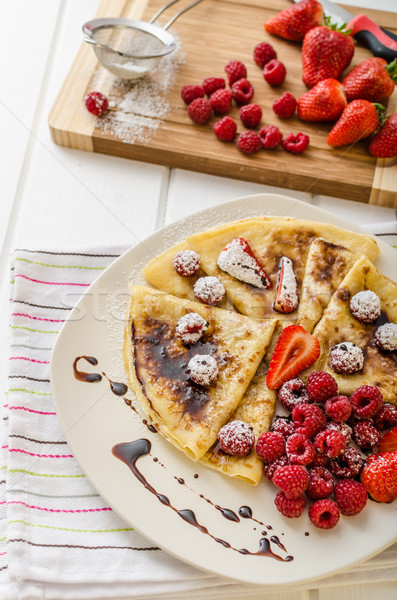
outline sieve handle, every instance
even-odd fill
[[[166,30],[170,27],[172,23],[184,13],[191,9],[196,5],[204,0],[196,0],[178,12],[164,25],[163,29]],[[151,19],[148,23],[153,23],[164,11],[179,1],[180,0],[172,0],[161,8],[157,12]]]

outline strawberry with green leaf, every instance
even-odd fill
[[[302,41],[306,33],[312,28],[324,23],[323,6],[316,0],[301,0],[301,1],[287,8],[268,20],[264,24],[265,30],[269,33],[280,36],[285,39],[299,42]]]
[[[318,83],[299,98],[297,111],[300,119],[306,121],[318,122],[335,121],[340,116],[347,104],[346,96],[342,84],[334,78],[322,80]]]
[[[383,106],[378,104],[373,104],[366,100],[354,100],[346,106],[339,119],[330,132],[327,139],[327,143],[333,147],[337,147],[354,143],[369,136],[374,133],[381,123]]]
[[[394,90],[397,80],[397,63],[394,59],[389,65],[383,58],[377,57],[373,57],[364,61],[355,67],[343,78],[342,83],[345,90],[346,96],[349,102],[355,99],[365,99],[372,102],[379,102],[390,97]]]
[[[366,459],[366,463],[360,474],[361,483],[365,488],[370,496],[376,501],[383,503],[389,503],[397,499],[397,451],[390,451],[371,455]]]
[[[379,158],[389,158],[397,156],[397,112],[388,117],[380,129],[372,139],[369,146],[369,151],[372,156]]]

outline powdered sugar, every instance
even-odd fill
[[[263,279],[260,266],[254,257],[249,254],[246,249],[245,244],[248,246],[247,241],[236,238],[231,241],[219,255],[217,263],[220,269],[239,280],[259,288],[264,288],[268,287]]]
[[[176,329],[176,333],[179,338],[186,344],[195,344],[200,340],[208,326],[208,323],[198,313],[192,312],[187,314],[180,318],[177,324]]]
[[[360,347],[351,342],[344,342],[339,344],[338,344],[332,348],[330,358],[330,366],[335,372],[345,374],[351,374],[361,370],[364,365],[364,356]]]
[[[397,351],[397,324],[389,322],[381,326],[376,330],[375,335],[375,343],[382,349],[386,351]]]
[[[202,302],[206,304],[215,305],[222,301],[225,294],[225,289],[223,283],[217,278],[213,276],[209,276],[207,277],[202,277],[197,280],[194,286],[194,293],[197,298]]]
[[[377,294],[370,290],[365,290],[360,292],[359,292],[352,297],[350,303],[350,308],[353,315],[361,322],[370,323],[376,320],[381,315],[381,303]]]
[[[218,439],[222,450],[227,453],[236,456],[246,456],[252,449],[255,443],[255,436],[251,427],[243,421],[239,420],[235,420],[228,423],[221,428],[218,434]]]
[[[190,379],[197,384],[204,386],[208,386],[214,382],[218,376],[219,370],[216,359],[210,355],[202,355],[196,354],[189,360],[188,367],[188,371]]]
[[[200,264],[200,256],[196,252],[189,250],[185,250],[177,253],[174,258],[173,263],[174,267],[178,274],[185,277],[194,275],[198,271]]]
[[[290,313],[297,308],[299,300],[297,283],[292,261],[287,257],[281,257],[279,273],[277,284],[277,293],[276,300],[274,304],[275,309],[283,313]]]

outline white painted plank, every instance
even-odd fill
[[[395,209],[365,204],[358,202],[331,197],[314,195],[313,200],[313,204],[319,207],[329,211],[346,220],[358,224],[365,224],[392,221],[396,218]]]
[[[383,583],[365,584],[346,586],[338,586],[334,588],[330,588],[320,589],[318,593],[318,600],[372,600],[377,597],[381,600],[395,600],[397,596],[397,582],[390,582],[388,583]]]

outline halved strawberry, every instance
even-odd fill
[[[272,283],[265,271],[254,254],[250,245],[243,237],[237,237],[227,244],[219,255],[217,262],[220,269],[239,280],[260,288],[272,288]]]
[[[283,256],[280,261],[277,282],[277,292],[273,307],[279,312],[286,313],[291,313],[297,308],[299,299],[298,296],[297,283],[292,261],[287,257]]]
[[[392,429],[382,437],[378,445],[379,452],[386,452],[397,451],[397,427],[395,427]]]
[[[266,381],[267,385],[270,389],[279,389],[283,383],[293,378],[304,369],[312,364],[319,358],[320,352],[320,345],[318,339],[299,325],[292,324],[286,327],[282,332],[279,337],[271,359]]]
[[[361,482],[369,494],[375,501],[389,503],[397,498],[397,451],[394,451],[370,455],[366,460],[366,463],[360,474]]]

